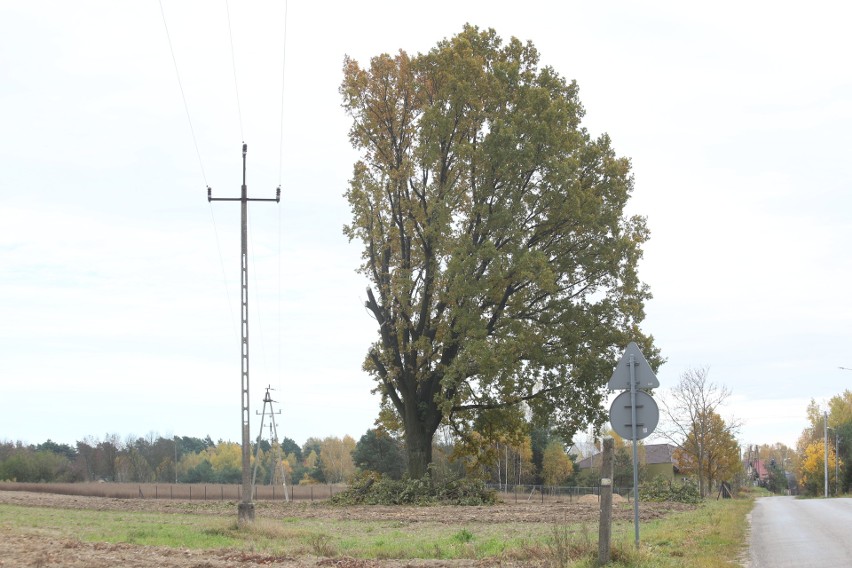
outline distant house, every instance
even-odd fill
[[[760,484],[763,484],[769,476],[769,470],[766,464],[766,460],[757,459],[749,461],[744,459],[744,469],[746,470],[747,476]]]
[[[645,459],[646,472],[647,478],[660,477],[671,480],[680,474],[679,467],[674,457],[675,447],[669,444],[650,444],[645,446],[646,455]]]
[[[661,477],[665,479],[672,480],[680,474],[678,466],[674,458],[675,446],[668,444],[647,444],[639,447],[639,461],[644,470],[643,476],[647,478]],[[594,468],[601,468],[602,454],[598,453],[577,462],[579,470],[586,470]],[[629,452],[632,460],[632,448]]]
[[[747,479],[751,480],[756,485],[761,486],[765,486],[769,480],[771,465],[775,465],[773,460],[753,459],[743,458],[743,469],[745,470]],[[789,471],[784,471],[787,487],[786,486],[787,494],[794,495],[798,493],[797,481],[794,473]]]

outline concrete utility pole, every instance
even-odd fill
[[[250,431],[249,393],[248,287],[247,230],[247,205],[249,201],[280,201],[280,186],[276,189],[276,198],[247,198],[246,167],[247,144],[243,143],[242,150],[243,173],[241,191],[241,198],[212,198],[212,188],[208,187],[208,202],[217,201],[240,201],[241,205],[241,350],[242,461],[242,499],[238,506],[238,520],[240,524],[253,522],[255,517],[255,508],[252,500]]]
[[[825,496],[827,499],[829,495],[828,482],[828,438],[827,415],[827,411],[824,411],[824,449],[825,453],[824,472],[824,486]]]
[[[610,559],[611,527],[613,480],[613,464],[614,442],[612,437],[603,438],[601,475],[600,486],[600,509],[598,566],[603,566],[609,563]]]

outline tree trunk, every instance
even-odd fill
[[[712,495],[714,491],[715,474],[714,473],[715,460],[713,454],[706,456],[705,460],[707,464],[706,469],[707,474],[706,477],[706,484],[707,495]]]
[[[498,486],[502,488],[502,474],[501,465],[499,457],[499,442],[496,443],[497,451],[497,457],[498,455],[497,464],[497,468]]]
[[[420,422],[415,419],[406,419],[405,424],[405,436],[408,458],[408,472],[411,477],[415,479],[420,479],[427,473],[429,464],[432,462],[432,442],[434,431],[427,428]]]
[[[402,390],[397,409],[403,417],[406,448],[408,459],[408,473],[411,478],[416,479],[423,478],[428,472],[428,468],[432,461],[432,444],[433,438],[442,420],[441,410],[429,394],[428,384],[425,380],[416,387]],[[403,382],[407,385],[417,385],[417,381],[413,377],[408,381]]]

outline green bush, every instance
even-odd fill
[[[49,451],[33,451],[27,448],[17,450],[8,457],[0,461],[0,480],[12,480],[20,482],[49,482],[73,480],[69,460],[65,457]]]
[[[698,504],[701,500],[697,486],[693,481],[684,479],[679,482],[672,482],[659,477],[655,477],[648,481],[642,483],[639,488],[640,492],[640,499],[653,502],[665,502],[667,501],[691,504]]]
[[[496,492],[487,489],[483,481],[464,479],[454,479],[443,482],[434,481],[429,474],[420,479],[412,479],[406,475],[400,480],[391,479],[374,472],[366,472],[358,477],[347,490],[332,497],[330,503],[337,505],[434,505],[438,504],[459,505],[487,505],[494,504],[496,500]]]

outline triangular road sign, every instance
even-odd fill
[[[635,342],[630,342],[627,346],[623,355],[616,367],[607,385],[609,390],[629,390],[631,387],[630,383],[631,375],[630,363],[632,359],[634,369],[633,374],[636,381],[636,388],[641,389],[647,389],[659,387],[659,382],[650,366],[647,362],[639,348]]]

